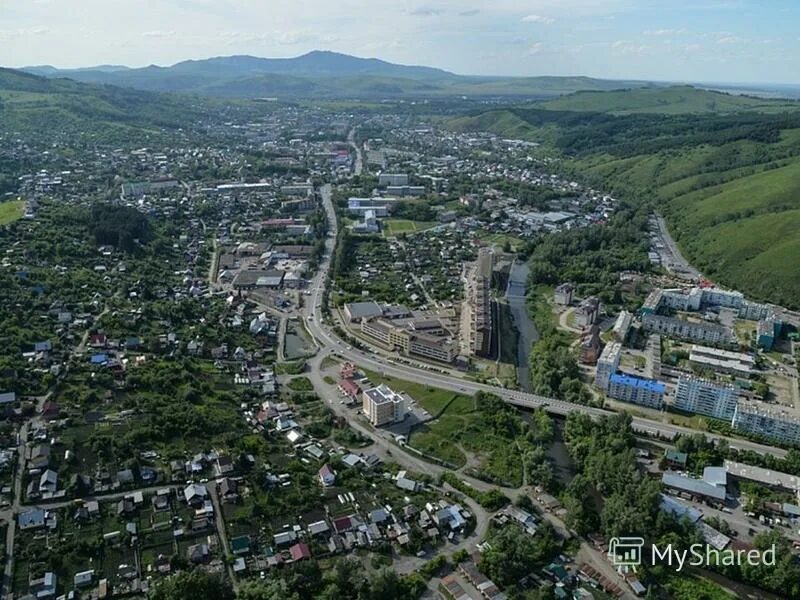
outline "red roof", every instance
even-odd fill
[[[292,560],[296,561],[311,558],[310,550],[307,544],[303,543],[298,543],[289,548],[289,550]]]
[[[341,517],[333,520],[334,530],[338,533],[344,532],[348,530],[352,527],[352,523],[349,516]]]
[[[343,392],[351,396],[357,396],[361,391],[360,386],[351,379],[346,378],[339,381],[339,386]]]

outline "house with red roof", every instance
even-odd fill
[[[340,381],[338,385],[339,391],[344,395],[354,400],[358,399],[362,391],[360,387],[356,382],[349,378],[345,378]]]
[[[289,552],[293,561],[297,561],[311,558],[311,553],[308,545],[302,542],[294,545],[289,548]]]

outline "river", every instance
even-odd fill
[[[519,333],[517,353],[517,378],[520,388],[527,392],[531,392],[530,375],[528,365],[528,357],[531,346],[539,337],[538,331],[528,312],[526,304],[525,295],[529,271],[528,263],[515,260],[510,270],[506,294],[507,302],[512,315],[515,327]]]

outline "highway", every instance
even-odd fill
[[[304,317],[308,328],[322,352],[334,352],[339,356],[354,363],[387,375],[461,393],[470,394],[480,391],[493,393],[510,404],[524,408],[544,408],[551,414],[564,416],[577,410],[594,418],[613,415],[610,410],[580,405],[524,392],[470,381],[377,357],[354,348],[339,338],[322,319],[322,299],[332,253],[335,246],[335,237],[329,237],[326,241],[326,251],[316,275],[312,280],[310,289],[311,293],[303,310]],[[699,432],[689,428],[640,417],[632,417],[633,431],[647,436],[670,440],[680,434],[689,435]],[[709,439],[726,440],[731,448],[773,455],[782,459],[787,454],[786,450],[750,441],[704,432]],[[337,232],[337,221],[331,198],[331,186],[327,185],[321,188],[322,201],[328,217],[330,231]]]

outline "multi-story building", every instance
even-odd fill
[[[407,174],[391,173],[381,173],[378,177],[378,187],[395,186],[409,186],[409,177]]]
[[[711,348],[699,345],[692,345],[689,357],[690,362],[702,366],[710,367],[716,371],[728,373],[735,373],[749,375],[755,368],[755,359],[752,355],[736,352]]]
[[[381,385],[377,387],[362,392],[362,409],[372,425],[377,427],[401,421],[405,418],[407,410],[406,398],[402,395],[395,392],[385,385]]]
[[[631,325],[633,316],[630,312],[624,310],[621,311],[616,320],[612,332],[613,336],[616,341],[623,342],[626,338]]]
[[[665,389],[665,385],[661,382],[655,380],[640,378],[620,373],[616,373],[609,376],[608,396],[612,398],[639,405],[658,409],[662,408]]]
[[[606,345],[601,354],[597,362],[595,385],[602,390],[608,390],[610,376],[614,374],[618,371],[622,347],[618,342],[613,342]]]
[[[575,321],[575,325],[581,328],[588,327],[597,322],[599,316],[600,306],[600,300],[593,296],[584,299],[574,311]]]
[[[493,326],[492,304],[490,291],[491,277],[493,266],[493,254],[491,248],[482,248],[479,252],[473,280],[469,283],[468,296],[467,294],[470,319],[469,327],[470,353],[480,356],[487,356],[491,353]]]
[[[572,284],[567,282],[568,283],[563,283],[557,286],[554,291],[554,304],[566,306],[571,304],[573,299],[574,287]]]
[[[674,403],[674,408],[688,412],[700,414],[723,420],[730,421],[733,417],[736,407],[738,392],[737,388],[730,384],[721,384],[697,377],[681,376],[676,389]]]
[[[782,322],[773,316],[758,321],[757,326],[757,345],[761,348],[767,351],[771,351],[773,349],[775,341],[780,335],[782,327]]]
[[[362,198],[352,197],[348,199],[348,212],[353,215],[363,216],[368,211],[373,210],[376,217],[384,217],[388,216],[395,200],[384,198]]]
[[[774,313],[773,309],[767,305],[755,303],[746,300],[741,292],[719,289],[721,288],[705,288],[695,287],[690,289],[677,288],[671,289],[656,289],[649,295],[642,308],[643,315],[649,312],[657,312],[661,309],[666,308],[674,310],[694,312],[709,308],[727,308],[735,310],[739,318],[751,320],[761,320],[767,318]]]
[[[454,345],[449,339],[432,334],[413,331],[413,321],[403,326],[396,325],[384,319],[363,319],[361,325],[362,332],[379,341],[386,346],[398,350],[407,356],[414,355],[446,363],[452,362],[455,357]]]
[[[737,403],[732,422],[734,429],[758,435],[776,441],[791,444],[800,444],[800,415],[758,402],[748,401],[741,398]]]
[[[598,325],[593,325],[583,330],[581,337],[579,350],[580,352],[580,361],[585,364],[596,364],[600,353],[601,344],[600,339],[600,331]]]
[[[702,321],[692,321],[650,313],[646,313],[641,317],[643,330],[686,340],[725,345],[732,343],[734,338],[732,330],[728,327],[719,324]]]
[[[386,193],[393,196],[403,197],[412,196],[417,197],[425,194],[425,186],[394,185],[386,186]]]

